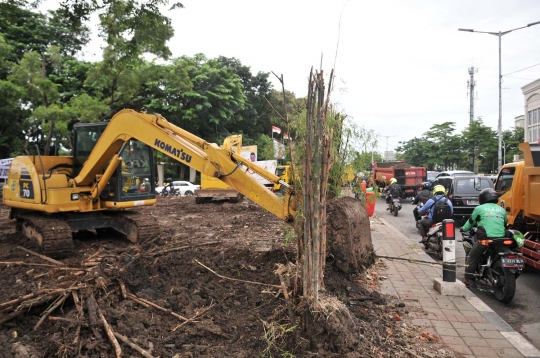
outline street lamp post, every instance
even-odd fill
[[[505,141],[501,139],[502,144],[504,149],[503,161],[503,165],[505,164],[506,150],[506,146]]]
[[[500,170],[502,166],[502,144],[501,146],[502,138],[502,98],[501,87],[502,83],[501,64],[501,37],[513,31],[529,27],[540,24],[540,21],[532,23],[525,26],[506,31],[492,32],[478,31],[471,29],[465,29],[459,28],[458,31],[474,32],[492,34],[490,35],[498,36],[499,42],[499,107],[498,130],[498,170]]]

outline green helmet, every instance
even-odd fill
[[[391,184],[397,183],[397,179],[393,178],[391,178],[389,182],[390,185],[393,185]]]
[[[507,236],[515,241],[517,250],[518,249],[520,249],[524,246],[525,240],[524,236],[520,231],[516,230],[507,230]]]

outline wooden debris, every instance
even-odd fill
[[[136,302],[141,303],[143,303],[149,306],[151,306],[157,309],[170,314],[175,317],[180,319],[186,321],[189,319],[176,313],[171,310],[166,309],[154,303],[142,298],[136,296],[130,293],[128,293],[128,297]]]
[[[212,302],[209,307],[208,307],[202,311],[196,314],[192,317],[186,321],[180,324],[172,329],[172,332],[174,332],[186,324],[190,322],[194,322],[194,319],[203,314],[215,306],[216,305]]]
[[[49,315],[61,305],[62,305],[68,296],[68,293],[64,293],[61,297],[59,296],[54,304],[50,306],[47,310],[43,312],[42,316],[40,319],[33,328],[34,331],[38,329],[39,327]]]
[[[98,313],[97,315],[98,306],[93,296],[91,296],[86,299],[86,303],[88,312],[89,323],[93,333],[96,338],[96,339],[101,340],[102,338],[101,334],[97,328],[98,322]]]
[[[233,281],[241,282],[251,284],[259,285],[281,289],[281,285],[276,285],[258,282],[252,281],[242,280],[224,276],[219,274],[216,272],[195,259],[194,261],[214,274],[219,277],[225,279]]]
[[[23,251],[27,252],[27,253],[40,258],[53,264],[59,266],[65,266],[65,264],[61,262],[55,260],[51,258],[37,253],[28,249],[21,247],[22,246],[17,246],[17,248]]]
[[[119,279],[116,280],[118,281],[121,291],[121,292],[123,299],[127,299],[127,291],[124,283]]]
[[[110,326],[103,315],[99,307],[97,307],[97,311],[99,318],[100,319],[109,338],[115,350],[116,356],[117,358],[121,358],[122,356],[122,350],[117,340],[116,339],[115,335]]]
[[[117,332],[114,332],[115,337],[122,341],[122,342],[126,344],[136,351],[140,353],[143,357],[150,358],[154,358],[150,353],[139,346],[132,342],[126,337],[122,335]]]
[[[33,263],[29,263],[22,261],[0,261],[0,265],[14,265],[12,266],[19,265],[33,266],[48,267],[57,267],[56,265],[44,264]]]

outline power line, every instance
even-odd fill
[[[540,63],[533,65],[529,67],[516,71],[503,75],[501,76],[505,76],[519,72],[520,72],[533,67],[538,66],[540,65]]]
[[[508,77],[518,79],[532,81],[534,81],[534,79],[530,79],[517,77],[513,76],[505,76]]]

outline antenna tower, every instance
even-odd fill
[[[476,98],[474,90],[476,85],[476,81],[474,79],[474,74],[478,72],[478,69],[475,69],[474,66],[468,69],[468,72],[470,76],[470,80],[467,81],[468,92],[468,96],[470,100],[470,112],[469,110],[470,118],[470,122],[471,124],[474,119],[474,103]]]

